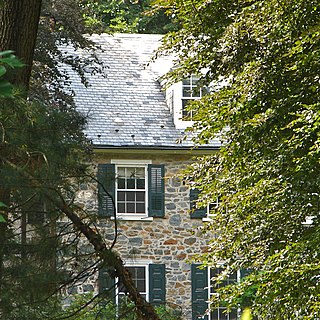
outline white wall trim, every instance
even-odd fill
[[[152,160],[146,160],[136,159],[138,160],[130,159],[111,159],[111,164],[126,165],[145,165],[152,164]]]

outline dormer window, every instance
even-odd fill
[[[191,101],[200,99],[205,93],[207,89],[199,86],[199,78],[195,75],[191,75],[190,77],[183,79],[183,80],[172,85],[166,89],[166,98],[168,106],[174,118],[174,122],[177,129],[185,129],[193,124],[193,110],[187,110],[187,106]]]
[[[203,96],[203,90],[200,86],[199,88],[198,85],[199,78],[194,75],[191,75],[191,77],[187,78],[182,81],[182,121],[188,121],[192,120],[193,116],[193,114],[192,110],[187,110],[187,106],[190,101],[194,100],[199,99]]]

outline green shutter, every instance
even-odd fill
[[[155,305],[160,305],[165,303],[166,299],[166,288],[165,281],[166,283],[165,274],[165,265],[163,264],[150,264],[149,267],[149,302]]]
[[[164,181],[164,165],[153,165],[149,164],[148,167],[148,213],[150,217],[164,217]]]
[[[190,189],[190,217],[193,218],[202,218],[206,217],[207,213],[207,208],[196,208],[196,202],[199,196],[199,190],[197,189]]]
[[[115,164],[99,164],[98,167],[98,212],[99,216],[104,217],[109,217],[114,216],[114,211],[115,207],[114,203],[115,195]]]
[[[99,294],[105,294],[106,297],[115,303],[115,279],[110,277],[110,276],[107,271],[107,268],[101,268],[99,271],[98,280]]]
[[[252,273],[252,269],[241,269],[240,272],[240,280],[245,277],[251,274],[249,273]]]
[[[201,269],[197,268],[201,265],[197,264],[192,264],[191,269],[191,274],[192,296],[192,320],[199,319],[208,319],[208,316],[204,316],[208,307],[207,300],[208,302],[208,273],[207,268]]]

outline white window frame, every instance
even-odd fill
[[[134,220],[153,221],[153,217],[148,216],[148,179],[148,164],[152,164],[152,160],[137,160],[131,159],[133,160],[121,159],[111,159],[111,164],[115,165],[116,180],[115,185],[115,199],[116,215],[117,219],[122,220]],[[117,198],[118,186],[117,172],[119,167],[141,167],[145,168],[145,188],[143,189],[145,192],[145,213],[138,214],[136,213],[118,213],[118,202]]]
[[[213,219],[216,215],[215,213],[211,213],[211,210],[214,208],[218,208],[218,207],[220,203],[219,198],[217,197],[215,202],[211,203],[208,205],[207,206],[206,218],[205,216],[202,220],[202,221],[207,222],[209,222],[213,220]]]
[[[145,285],[146,293],[145,291],[146,297],[146,301],[149,301],[149,266],[152,262],[153,261],[145,260],[141,260],[137,261],[130,261],[125,264],[125,267],[144,267],[145,269]],[[115,290],[116,298],[115,296],[116,301],[116,305],[120,304],[119,303],[119,295],[120,291],[119,290],[119,286],[116,286]],[[117,284],[120,278],[115,278]]]
[[[193,112],[191,110],[191,120],[185,120],[185,117],[183,116],[184,110],[183,105],[183,101],[187,101],[198,100],[202,98],[203,94],[203,88],[198,86],[196,83],[199,81],[199,77],[197,77],[197,76],[193,74],[183,80],[181,90],[182,90],[181,97],[181,107],[182,121],[192,121],[193,116]],[[186,87],[190,87],[190,96],[185,96],[184,94],[184,90]],[[199,90],[199,95],[194,95],[193,91],[196,90],[194,89]],[[188,82],[188,84],[184,84],[183,82],[187,80]],[[195,84],[193,83],[195,80]]]
[[[166,90],[166,101],[171,113],[173,114],[174,123],[177,129],[185,129],[192,126],[194,122],[193,120],[189,120],[183,119],[182,109],[182,100],[188,99],[191,100],[196,100],[200,99],[203,95],[203,88],[199,87],[200,93],[200,97],[183,97],[183,81],[179,81],[179,82],[173,84],[169,86]],[[196,75],[191,75],[191,77],[196,77]]]
[[[215,293],[211,293],[211,289],[213,281],[211,277],[211,269],[214,269],[219,268],[223,269],[223,265],[221,264],[222,265],[217,265],[217,267],[215,268],[208,267],[207,273],[208,281],[208,311],[209,309],[208,316],[208,320],[222,320],[220,319],[213,319],[212,316],[212,312],[213,310],[217,310],[221,311],[221,315],[223,315],[223,319],[225,319],[226,315],[226,314],[222,312],[226,309],[225,307],[221,307],[215,308],[211,310],[211,298],[214,294]],[[237,313],[237,320],[240,320],[241,316],[241,309],[238,307],[236,311]],[[237,280],[235,280],[239,283],[241,278],[241,274],[240,270],[237,270]],[[229,316],[227,313],[227,320],[229,320]]]

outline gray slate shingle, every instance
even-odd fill
[[[182,137],[183,133],[175,128],[172,116],[166,103],[164,95],[157,80],[161,74],[167,72],[170,67],[170,60],[165,66],[159,62],[155,64],[148,64],[154,52],[160,44],[161,35],[131,34],[120,34],[112,35],[102,34],[89,37],[102,48],[96,52],[106,67],[106,76],[99,74],[87,75],[90,86],[86,88],[81,82],[76,73],[69,71],[73,89],[75,93],[75,103],[79,111],[89,116],[86,134],[96,147],[109,147],[178,148],[193,146],[189,140],[178,144],[177,140]],[[68,47],[67,51],[73,50]]]

